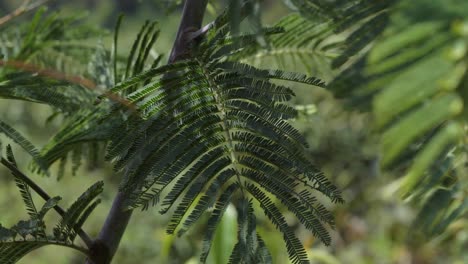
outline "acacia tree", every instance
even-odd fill
[[[402,33],[391,12],[399,1],[348,1],[292,0],[286,2],[296,12],[283,18],[274,27],[264,27],[260,22],[260,2],[229,0],[226,10],[210,23],[202,25],[207,1],[185,0],[177,36],[167,63],[162,63],[162,56],[150,56],[160,31],[158,23],[149,21],[143,25],[125,62],[117,56],[118,34],[122,19],[117,22],[113,46],[110,52],[101,46],[68,45],[87,38],[94,32],[88,28],[75,26],[76,20],[39,10],[22,31],[20,39],[15,39],[7,24],[15,15],[7,17],[0,25],[8,42],[2,45],[0,96],[8,99],[47,104],[66,121],[60,131],[40,150],[6,122],[0,121],[0,130],[33,157],[33,171],[48,175],[50,166],[58,161],[62,169],[70,155],[75,173],[83,158],[103,154],[121,177],[120,187],[106,220],[97,238],[90,238],[81,227],[100,202],[97,198],[104,188],[102,182],[95,183],[66,210],[59,206],[60,197],[51,197],[18,168],[11,147],[6,146],[6,156],[0,162],[10,170],[25,202],[30,219],[20,221],[12,227],[0,227],[0,263],[14,263],[31,251],[46,245],[61,245],[81,251],[88,257],[87,263],[110,263],[134,209],[157,205],[162,214],[171,213],[167,233],[182,235],[205,214],[209,215],[200,257],[201,263],[206,261],[216,228],[230,203],[238,210],[238,237],[230,258],[230,263],[271,263],[272,259],[263,240],[256,230],[256,204],[282,234],[292,263],[307,263],[307,253],[279,208],[283,204],[300,222],[326,245],[331,243],[327,228],[334,225],[333,216],[315,196],[322,196],[334,202],[343,202],[340,192],[311,162],[305,151],[306,141],[286,120],[296,116],[296,109],[287,103],[294,95],[290,87],[291,83],[326,88],[364,109],[373,109],[377,130],[382,132],[382,167],[403,167],[412,162],[400,184],[401,194],[427,202],[421,213],[440,214],[437,218],[427,221],[425,226],[442,231],[448,224],[466,211],[466,198],[453,195],[465,191],[463,181],[448,181],[444,174],[455,180],[456,164],[464,159],[462,146],[464,118],[459,118],[467,84],[466,52],[459,52],[448,59],[441,55],[456,44],[466,48],[466,25],[449,14],[439,21],[411,21],[414,25]],[[52,208],[62,216],[50,235],[46,233],[44,217]],[[434,65],[444,65],[429,79],[419,73]],[[31,189],[46,201],[42,208],[36,207],[31,195]],[[297,59],[305,72],[319,77],[296,72],[288,61]],[[240,31],[241,22],[246,18],[253,29],[249,32]],[[66,54],[71,61],[57,63],[61,54]],[[428,40],[435,28],[441,34],[435,39]],[[79,71],[87,64],[93,67],[87,74]],[[84,245],[75,244],[76,237],[80,237]],[[432,201],[445,197],[436,207]],[[320,78],[331,80],[328,86]],[[447,81],[439,85],[436,81],[441,79]],[[25,5],[22,12],[33,8]],[[422,50],[419,45],[427,42]]]

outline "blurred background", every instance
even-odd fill
[[[412,231],[412,221],[417,213],[416,209],[391,195],[393,182],[396,177],[389,172],[379,173],[377,137],[371,134],[370,117],[366,114],[347,110],[325,90],[299,87],[295,90],[297,97],[294,102],[301,113],[294,123],[306,137],[310,145],[309,152],[314,161],[343,192],[346,203],[332,208],[336,217],[336,229],[330,231],[334,242],[331,246],[325,247],[297,223],[297,232],[305,244],[314,263],[461,263],[468,263],[468,230],[450,228],[444,235],[429,239]],[[155,47],[156,53],[169,54],[179,23],[181,7],[179,1],[159,0],[82,0],[78,1],[51,1],[47,6],[65,15],[83,13],[85,23],[106,28],[91,46],[100,42],[107,48],[111,47],[113,28],[119,14],[124,13],[126,18],[120,29],[120,55],[125,56],[137,32],[145,20],[158,20],[161,26],[161,36]],[[179,238],[165,235],[165,227],[168,219],[151,208],[147,211],[134,213],[113,263],[166,263],[170,264],[197,263],[203,228],[202,223],[186,236]],[[76,176],[71,177],[71,169],[67,168],[67,175],[58,181],[53,177],[33,177],[50,195],[59,195],[63,197],[62,205],[67,205],[93,183],[100,179],[105,180],[105,192],[102,198],[103,202],[93,214],[84,229],[92,235],[98,234],[119,182],[119,175],[113,175],[111,165],[98,168],[82,166]],[[42,146],[58,128],[59,124],[53,122],[45,124],[44,120],[51,114],[51,110],[44,106],[0,99],[0,118],[14,125],[38,146]],[[7,227],[13,224],[19,219],[28,217],[12,180],[5,168],[0,167],[0,222]],[[230,207],[217,234],[210,256],[210,263],[226,263],[236,238],[236,211]],[[19,263],[83,263],[83,256],[64,248],[46,247],[27,256]],[[289,263],[282,237],[267,220],[258,216],[260,232],[272,253],[276,264]],[[270,25],[289,12],[282,2],[269,0],[263,3],[263,22]],[[18,0],[0,0],[0,17],[10,13],[22,3]],[[210,22],[222,9],[221,1],[211,1],[205,20]],[[27,168],[29,159],[18,150],[16,154],[22,168]],[[292,70],[302,70],[291,62]],[[328,80],[331,76],[318,76]]]

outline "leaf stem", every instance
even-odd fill
[[[12,174],[23,181],[29,186],[42,198],[46,201],[52,198],[39,186],[27,176],[23,173],[14,165],[7,160],[1,157],[1,163],[10,170]],[[93,241],[89,236],[84,230],[80,228],[77,232],[80,237],[88,248],[91,248]],[[58,205],[56,205],[52,208],[61,216],[65,216],[65,210]]]

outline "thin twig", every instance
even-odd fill
[[[15,166],[7,160],[1,157],[1,163],[10,170],[12,174],[23,181],[29,186],[42,198],[46,201],[52,198],[39,186],[27,176],[23,173]],[[88,248],[91,248],[93,241],[90,237],[84,230],[80,228],[77,232],[80,237]],[[61,216],[65,216],[65,210],[58,205],[56,205],[52,208]]]
[[[23,14],[33,10],[46,3],[52,0],[46,0],[38,1],[30,5],[29,4],[30,0],[25,0],[19,7],[10,13],[0,18],[0,26],[17,17]]]
[[[49,77],[56,80],[63,80],[75,84],[79,85],[85,88],[103,93],[104,96],[113,101],[121,104],[125,106],[129,109],[134,113],[137,113],[137,110],[134,104],[125,98],[122,97],[117,94],[107,91],[103,91],[97,87],[97,86],[92,80],[79,76],[72,75],[68,75],[58,71],[51,69],[43,69],[36,65],[20,61],[8,60],[8,61],[0,59],[0,66],[10,67],[32,73],[42,76]]]

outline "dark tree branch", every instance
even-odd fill
[[[198,31],[201,28],[205,11],[207,4],[207,0],[186,0],[184,5],[182,17],[180,25],[177,34],[176,39],[174,43],[168,63],[172,63],[178,60],[189,53],[191,42],[193,39],[193,33]]]
[[[110,263],[118,248],[119,244],[127,226],[133,211],[131,210],[125,210],[124,203],[126,199],[125,194],[119,191],[113,201],[112,207],[100,232],[98,238],[94,241],[90,251],[91,251],[90,258],[86,263],[91,264],[105,264]]]
[[[2,157],[1,159],[1,163],[10,170],[12,174],[23,181],[29,186],[42,198],[46,201],[52,198],[39,186],[27,176],[23,173],[14,165]],[[93,241],[84,230],[80,228],[77,232],[80,238],[81,238],[88,248],[91,248]],[[53,208],[59,215],[64,216],[66,211],[56,204]]]
[[[98,237],[94,242],[91,248],[91,258],[87,260],[87,264],[106,264],[110,263],[118,248],[121,239],[124,233],[132,214],[132,210],[128,210],[123,206],[127,197],[125,193],[119,191],[114,199],[112,207],[102,228]],[[168,63],[172,63],[180,59],[189,54],[191,44],[194,39],[204,32],[201,28],[203,18],[207,4],[207,0],[186,0],[185,2],[181,21]]]

